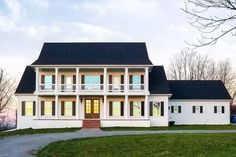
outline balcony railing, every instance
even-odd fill
[[[109,84],[108,87],[108,91],[111,92],[124,92],[124,84]]]
[[[103,86],[105,85],[102,84],[81,84],[80,86],[80,90],[83,91],[99,91],[103,90]]]
[[[144,84],[129,84],[129,90],[132,91],[143,91],[145,89]]]
[[[39,84],[39,91],[50,92],[55,91],[55,84]]]
[[[61,84],[57,87],[60,87],[58,88],[60,92],[75,92],[76,90],[76,84]]]

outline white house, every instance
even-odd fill
[[[17,128],[47,128],[80,127],[136,127],[167,126],[171,120],[177,124],[230,124],[230,116],[229,109],[231,98],[229,94],[221,81],[167,81],[163,66],[154,66],[149,59],[145,43],[136,42],[132,43],[127,42],[123,43],[101,43],[45,43],[42,49],[38,59],[29,66],[27,66],[22,77],[15,94],[18,98],[17,109]]]

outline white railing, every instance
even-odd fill
[[[61,92],[75,92],[76,90],[76,84],[59,84],[58,86],[58,90]]]
[[[108,86],[107,90],[110,92],[124,92],[124,84],[108,84],[107,88]]]
[[[103,90],[103,86],[105,85],[102,84],[81,84],[80,86],[80,90],[83,91],[99,91]]]
[[[129,84],[129,90],[132,91],[143,91],[145,88],[144,84]]]
[[[39,91],[50,92],[55,91],[55,84],[39,84]]]

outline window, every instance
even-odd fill
[[[100,88],[100,76],[87,76],[89,75],[85,76],[84,82],[85,84],[85,90],[93,90],[91,89],[99,90]]]
[[[144,116],[144,102],[143,101],[141,102],[135,102],[131,101],[130,104],[130,116],[138,117],[143,116]]]
[[[52,75],[46,75],[45,78],[44,82],[45,86],[45,89],[52,89],[53,80]]]
[[[115,90],[119,90],[120,88],[120,76],[113,76],[113,85],[114,83],[113,89]]]
[[[33,101],[26,101],[28,102],[23,101],[22,104],[22,116],[34,116],[35,114],[35,102]]]
[[[193,113],[203,113],[203,106],[193,106]]]
[[[125,115],[123,114],[124,112],[124,105],[123,101],[119,102],[121,101],[113,101],[115,102],[110,101],[109,104],[109,116],[117,117]]]
[[[133,75],[132,78],[133,90],[140,90],[141,88],[141,75]]]
[[[181,113],[181,106],[171,106],[171,113]]]
[[[73,88],[72,89],[73,80],[72,76],[65,76],[66,90],[72,90]]]
[[[72,102],[65,102],[65,116],[72,116],[72,108],[73,110],[72,106]]]
[[[52,116],[52,102],[47,102],[47,100],[44,104],[44,115],[47,116]]]
[[[214,113],[218,113],[223,114],[225,109],[224,110],[224,106],[214,106]]]
[[[150,102],[150,116],[158,117],[159,116],[164,116],[164,102],[163,101],[159,102],[153,101],[154,102]]]

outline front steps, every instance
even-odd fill
[[[84,120],[83,121],[83,128],[100,128],[100,120],[88,119]]]

